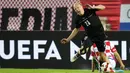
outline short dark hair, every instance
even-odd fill
[[[74,3],[72,7],[73,7],[74,9],[75,5],[80,4],[78,5],[83,5],[79,2],[75,2],[77,3]]]

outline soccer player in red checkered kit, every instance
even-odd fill
[[[108,58],[110,62],[111,68],[113,68],[109,71],[113,72],[111,71],[116,72],[120,72],[121,73],[122,72],[123,73],[123,70],[119,70],[115,70],[116,65],[116,61],[119,62],[120,66],[121,69],[124,69],[125,67],[125,66],[122,61],[119,54],[116,49],[116,48],[110,41],[106,40],[104,42],[106,46],[105,47],[105,51],[104,52],[105,54]],[[96,44],[94,44],[91,46],[91,50],[90,59],[92,59],[92,72],[94,72],[95,64],[97,68],[98,67],[100,66],[98,65],[102,66],[102,60],[100,59],[99,52],[96,46]]]
[[[104,53],[105,49],[104,45],[104,41],[106,38],[106,36],[104,32],[104,29],[99,18],[96,13],[96,11],[103,10],[105,9],[105,6],[101,5],[96,5],[98,6],[92,5],[87,4],[85,10],[83,7],[81,3],[78,2],[74,4],[73,7],[73,8],[77,14],[76,21],[75,19],[76,23],[75,21],[76,26],[71,33],[68,38],[63,38],[61,41],[62,44],[66,44],[67,43],[76,36],[79,31],[81,26],[83,26],[85,30],[85,32],[90,40],[94,43],[95,43],[100,53],[100,55],[104,62],[106,62],[110,63],[108,59],[105,55]],[[82,45],[81,48],[84,48]]]

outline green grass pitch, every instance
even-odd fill
[[[91,73],[91,70],[79,69],[7,69],[1,68],[0,71],[0,73]],[[130,73],[130,71],[126,70],[128,71],[124,71],[124,73]],[[96,73],[100,73],[97,71],[93,72]]]

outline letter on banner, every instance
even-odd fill
[[[29,52],[29,48],[27,47],[23,47],[23,45],[30,45],[30,41],[28,40],[18,40],[18,59],[31,59],[31,56],[30,55],[26,55],[22,54],[25,52]]]
[[[49,60],[52,56],[54,58],[55,57],[58,61],[59,59],[60,61],[61,57],[54,42],[53,40],[52,42],[46,56],[46,57],[44,58]]]
[[[45,40],[34,40],[34,59],[39,59],[39,53],[44,53],[45,51],[45,49],[43,48],[39,48],[39,45],[44,45],[48,42]]]
[[[4,59],[11,59],[14,55],[14,40],[10,40],[10,45],[6,45],[4,44],[4,40],[0,40],[0,56]],[[5,47],[4,49],[4,45],[7,46],[9,46],[10,51],[8,55],[7,56],[4,52]]]

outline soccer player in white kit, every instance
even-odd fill
[[[113,69],[114,70],[116,66],[116,61],[118,61],[120,65],[120,68],[123,69],[124,69],[125,66],[122,61],[119,54],[118,53],[115,47],[110,41],[107,40],[103,43],[105,43],[105,51],[104,52],[105,54],[108,58]],[[93,60],[96,60],[99,64],[102,60],[100,57],[99,52],[96,46],[96,44],[93,44],[91,47],[91,51],[90,58],[92,58],[92,68],[92,72],[94,72],[94,61]],[[100,65],[101,65],[101,64],[100,63]]]

